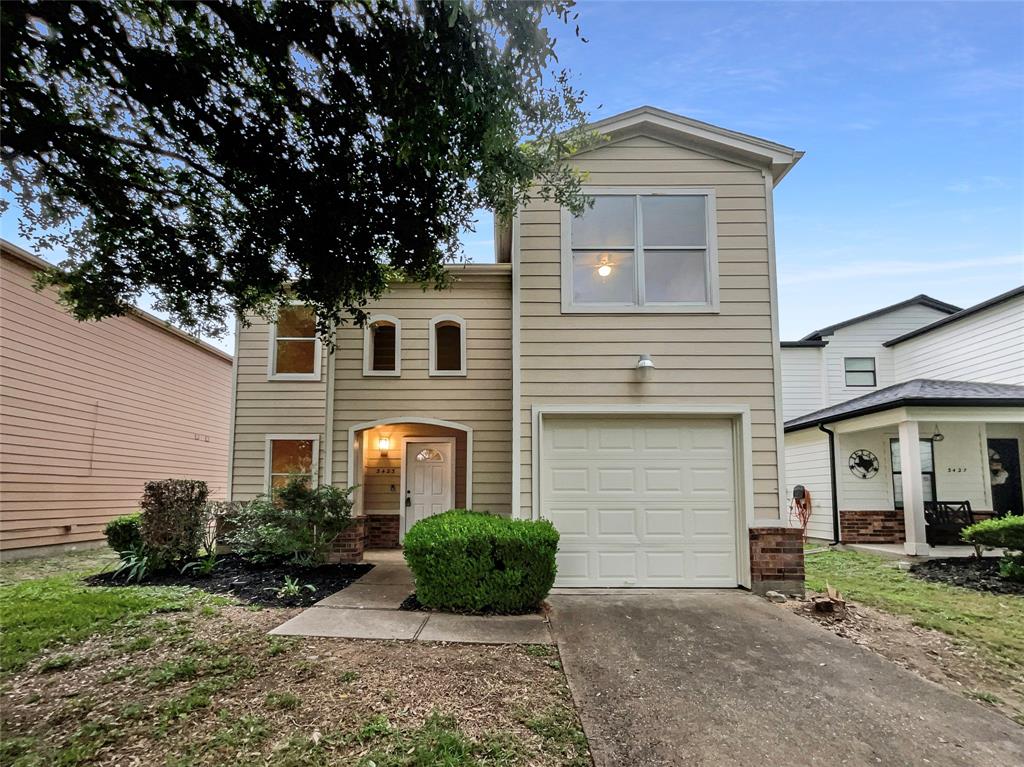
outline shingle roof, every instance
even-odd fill
[[[890,340],[883,343],[883,347],[890,347],[915,337],[919,336],[946,325],[960,320],[1024,294],[1024,284],[1006,292],[955,313],[939,319],[929,324]]]
[[[888,306],[873,311],[817,330],[803,337],[800,341],[820,340],[825,336],[831,335],[838,329],[863,321],[877,317],[893,311],[915,305],[921,305],[950,314],[961,311],[961,308],[938,300],[924,294],[920,294],[907,300]]]
[[[915,379],[907,382],[887,387],[860,397],[789,420],[784,426],[786,432],[837,421],[857,416],[904,406],[922,405],[935,406],[1024,406],[1024,386],[1015,385],[943,380]]]

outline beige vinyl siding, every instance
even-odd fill
[[[336,377],[334,410],[333,483],[343,486],[359,480],[346,464],[349,428],[357,424],[408,416],[454,422],[473,429],[472,505],[479,510],[508,515],[511,511],[511,278],[509,268],[480,266],[453,269],[456,284],[446,291],[424,290],[419,285],[397,285],[381,300],[370,305],[367,311],[392,315],[401,321],[401,377],[369,377],[362,375],[363,330],[349,326],[339,330],[335,360]],[[443,314],[453,314],[465,319],[467,376],[429,376],[429,320]],[[408,429],[409,436],[431,435],[429,427]]]
[[[575,164],[590,174],[586,182],[593,186],[714,188],[716,194],[720,300],[719,314],[562,314],[560,287],[560,210],[552,203],[534,201],[520,213],[519,233],[521,394],[519,459],[521,468],[520,503],[524,517],[532,512],[532,406],[540,404],[654,404],[749,405],[752,415],[755,516],[775,520],[779,515],[770,274],[766,190],[762,171],[640,135],[615,142],[580,156]],[[657,367],[642,380],[634,368],[639,354],[650,353]]]
[[[272,326],[261,317],[251,317],[249,325],[238,328],[236,352],[237,366],[232,483],[232,500],[248,500],[266,491],[265,456],[268,435],[307,435],[319,439],[317,478],[323,477],[326,400],[326,352],[322,349],[320,381],[268,380],[268,358]]]
[[[364,330],[350,325],[338,329],[334,358],[324,352],[320,382],[267,381],[268,325],[260,320],[240,330],[233,498],[243,500],[263,491],[266,435],[271,434],[307,434],[320,436],[320,478],[324,478],[327,375],[332,366],[335,371],[331,482],[341,487],[360,482],[360,472],[347,467],[349,427],[386,419],[423,418],[455,422],[473,430],[473,506],[505,515],[511,512],[511,285],[509,267],[454,267],[455,282],[451,290],[424,290],[420,285],[395,285],[383,299],[367,306],[368,312],[391,315],[401,321],[401,376],[363,376]],[[429,376],[428,359],[429,321],[441,314],[455,314],[466,321],[467,376]],[[366,489],[365,512],[380,513],[391,501],[389,485],[382,496],[379,481]],[[438,433],[429,426],[393,429],[390,455],[399,456],[401,436],[426,436]],[[465,498],[465,467],[458,467],[457,501]],[[379,456],[372,444],[366,454],[373,469]]]
[[[784,420],[789,420],[825,407],[823,388],[823,348],[781,348],[783,409]]]
[[[206,480],[214,497],[224,497],[226,486],[232,361],[136,314],[79,324],[59,304],[53,288],[38,292],[32,288],[36,265],[5,251],[0,266],[0,537],[3,550],[101,540],[104,523],[115,516],[136,511],[144,481],[174,477]]]
[[[1024,385],[1024,296],[1020,296],[891,347],[898,380],[924,378]]]

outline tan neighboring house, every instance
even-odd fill
[[[104,524],[115,516],[135,511],[145,481],[174,477],[206,480],[214,497],[224,497],[226,489],[232,366],[232,357],[142,311],[98,322],[79,323],[62,308],[52,287],[39,292],[32,287],[36,272],[51,265],[13,244],[0,240],[0,533],[0,547],[6,556],[40,553],[51,547],[102,541]]]
[[[803,155],[791,148],[644,106],[594,124],[608,142],[571,160],[584,172],[596,206],[579,219],[542,200],[519,209],[510,232],[498,232],[496,263],[450,266],[454,288],[440,292],[399,284],[372,307],[367,328],[341,327],[333,353],[314,340],[313,320],[302,306],[288,307],[273,325],[258,320],[238,331],[230,495],[235,500],[250,499],[296,471],[337,486],[357,485],[358,526],[338,546],[344,555],[357,558],[364,546],[397,546],[415,521],[455,506],[521,518],[549,518],[561,532],[557,586],[765,587],[802,580],[802,552],[785,519],[780,469],[781,403],[773,222],[773,188]]]

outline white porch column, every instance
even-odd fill
[[[927,555],[929,551],[925,533],[924,501],[919,429],[917,421],[900,421],[899,426],[899,438],[903,500],[906,535],[904,547],[907,555]]]

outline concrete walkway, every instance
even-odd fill
[[[789,611],[741,591],[664,591],[641,594],[610,591],[552,595],[552,624],[562,660],[597,767],[689,765],[912,765],[992,767],[1024,764],[1024,728],[994,712],[919,677]]]
[[[373,569],[349,587],[329,596],[269,633],[279,635],[467,643],[506,644],[553,644],[547,620],[543,615],[505,616],[473,616],[398,610],[399,606],[414,590],[413,578],[399,550],[372,550],[365,553],[365,561],[375,564]]]

